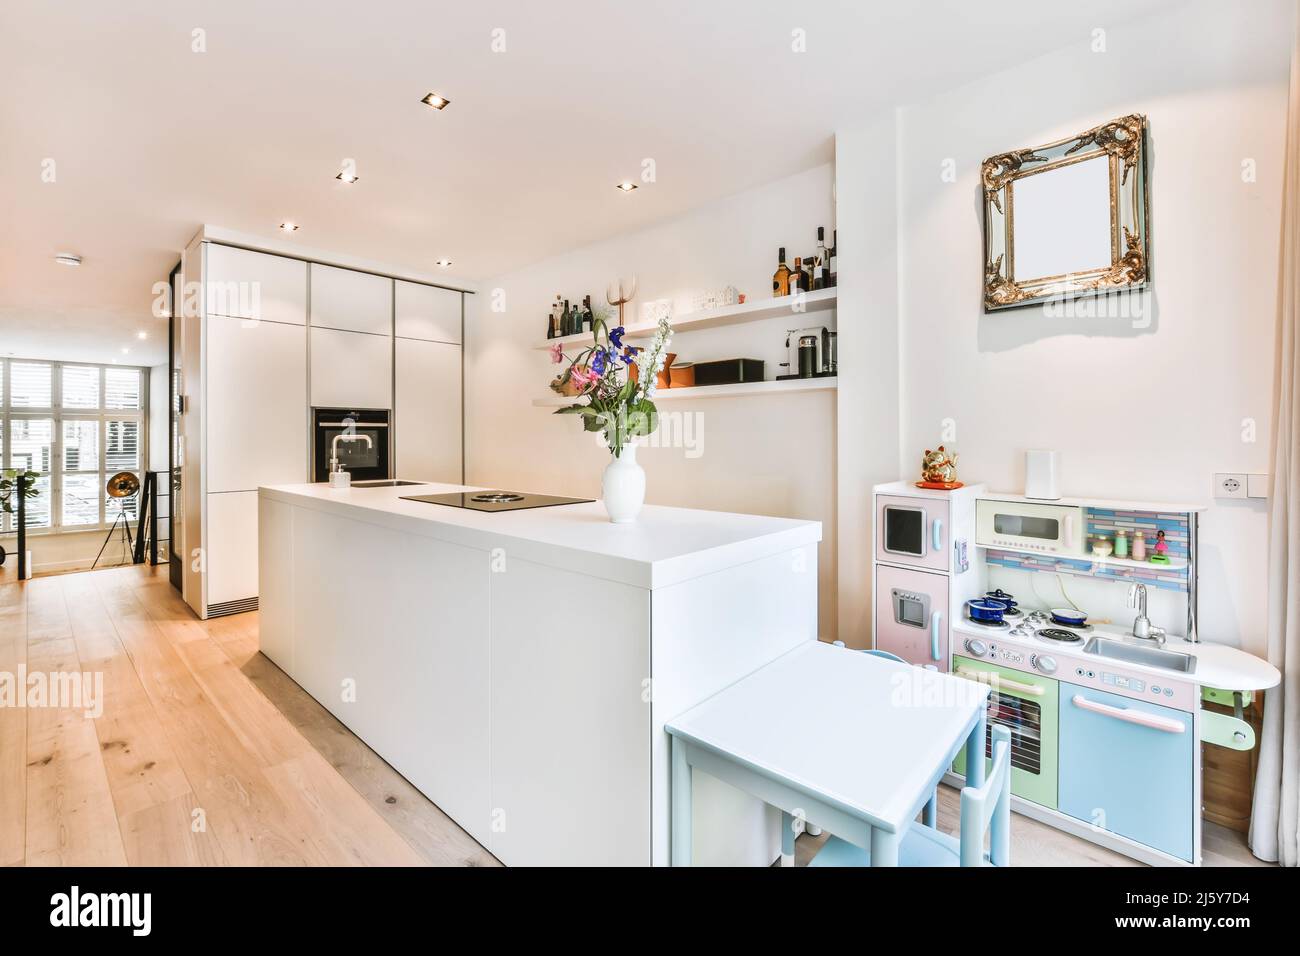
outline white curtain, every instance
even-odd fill
[[[1296,379],[1300,366],[1300,17],[1297,21],[1291,68],[1284,174],[1276,365],[1277,399],[1273,452],[1269,547],[1268,657],[1283,675],[1281,685],[1267,692],[1249,842],[1255,856],[1295,867],[1300,857],[1300,394]]]

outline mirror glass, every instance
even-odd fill
[[[1031,280],[1062,276],[1073,272],[1096,271],[1108,267],[1112,260],[1112,233],[1109,208],[1110,177],[1107,159],[1101,156],[1055,170],[1049,175],[1025,176],[1007,187],[1013,190],[1014,229],[1011,262],[1012,279]]]

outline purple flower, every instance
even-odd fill
[[[609,340],[615,348],[622,348],[622,338],[625,332],[625,328],[621,325],[609,331]]]
[[[624,349],[622,356],[624,363],[628,365],[632,365],[636,363],[636,355],[642,350],[639,348],[629,346]]]
[[[594,353],[591,363],[591,368],[596,376],[601,376],[605,373],[607,359],[605,351],[597,349]]]

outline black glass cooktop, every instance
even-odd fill
[[[417,496],[403,496],[402,500],[407,500],[487,512],[513,511],[589,502],[594,499],[583,499],[496,490],[485,490]]]

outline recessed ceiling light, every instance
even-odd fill
[[[444,258],[437,259],[435,264],[441,267],[445,268],[451,266],[452,262],[449,258]]]
[[[122,354],[129,354],[130,350],[128,347],[122,347],[120,350]]]
[[[430,92],[423,97],[421,102],[437,110],[443,110],[450,102],[450,100],[434,92]]]
[[[279,228],[286,233],[291,233],[297,231],[300,227],[296,224],[291,222],[282,222]]]
[[[624,192],[629,192],[638,188],[636,184],[630,181],[622,181],[615,187]]]
[[[79,266],[82,262],[81,256],[70,253],[59,253],[54,257],[56,262],[63,265],[73,267]]]
[[[146,340],[148,336],[147,332],[142,330],[137,332],[137,340]]]
[[[345,183],[352,184],[358,181],[359,177],[354,174],[340,171],[335,178]]]

